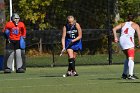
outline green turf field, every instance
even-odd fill
[[[65,72],[67,68],[65,67],[45,68],[27,68],[27,72],[23,74],[18,74],[14,73],[10,74],[3,74],[1,71],[0,76],[0,93],[139,93],[140,91],[140,80],[123,80],[120,78],[122,70],[123,65],[113,65],[109,66],[107,65],[104,65],[100,66],[78,66],[77,69],[79,73],[79,76],[77,77],[62,77],[62,76]],[[136,64],[135,69],[137,73],[135,74],[140,77],[139,70],[140,72],[140,64]]]

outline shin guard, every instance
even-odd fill
[[[26,70],[25,61],[25,50],[18,49],[15,51],[16,65],[16,70],[17,70],[21,69]]]
[[[4,69],[10,69],[11,70],[12,69],[12,65],[14,57],[14,50],[8,49],[6,49],[4,59]]]

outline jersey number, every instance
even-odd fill
[[[128,34],[128,28],[125,28],[127,29],[123,32],[126,34]]]
[[[75,34],[71,34],[70,36],[71,38],[75,38]]]
[[[13,34],[18,35],[19,31],[18,33],[18,30],[14,30],[13,33]]]

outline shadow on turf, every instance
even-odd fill
[[[98,78],[98,80],[121,80],[121,78]]]
[[[55,77],[53,78],[58,77],[63,77],[59,75],[43,75],[39,77]]]
[[[130,83],[133,84],[131,83],[139,84],[140,82],[130,81],[128,82],[119,82],[117,83],[126,84],[124,83],[128,84]]]

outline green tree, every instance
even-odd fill
[[[43,29],[48,28],[51,26],[48,22],[47,20],[48,10],[48,6],[50,6],[50,2],[51,4],[52,0],[20,0],[18,4],[19,8],[20,8],[22,17],[26,20],[30,21],[36,28],[35,29],[45,30]]]
[[[135,15],[136,17],[136,21],[137,19],[137,17],[140,15],[138,15],[140,12],[140,0],[117,0],[119,1],[118,5],[119,7],[119,11],[121,18],[125,20],[127,16],[128,13],[131,13]]]
[[[27,22],[31,22],[27,25],[31,25],[29,24],[33,25],[33,29],[39,30],[43,30],[47,28],[50,28],[51,26],[47,19],[48,14],[48,10],[51,2],[53,1],[51,0],[20,0],[18,5],[20,9],[21,10],[22,10],[21,14],[24,19],[27,20],[29,21]],[[43,50],[42,47],[43,47],[42,44],[42,37],[40,37],[39,44],[39,50],[41,54]]]
[[[125,20],[128,13],[130,13],[130,12],[138,16],[135,20],[136,20],[138,23],[140,19],[138,15],[139,13],[140,15],[140,0],[13,0],[13,12],[17,12],[20,14],[21,20],[23,20],[25,23],[28,29],[32,30],[36,30],[55,29],[61,29],[63,25],[64,25],[66,21],[66,17],[69,15],[74,15],[80,24],[83,29],[103,29],[108,27],[107,20],[108,22],[108,9],[109,7],[110,15],[110,19],[114,22],[115,12],[114,8],[117,7],[114,5],[118,5],[118,13],[120,14],[121,18],[121,22]],[[8,15],[9,16],[9,0],[5,0],[7,7],[6,9],[8,9],[6,12]],[[42,40],[40,37],[40,46],[42,46],[41,41]],[[40,47],[40,52],[42,49],[42,47]],[[116,4],[116,1],[118,1],[118,4]]]

